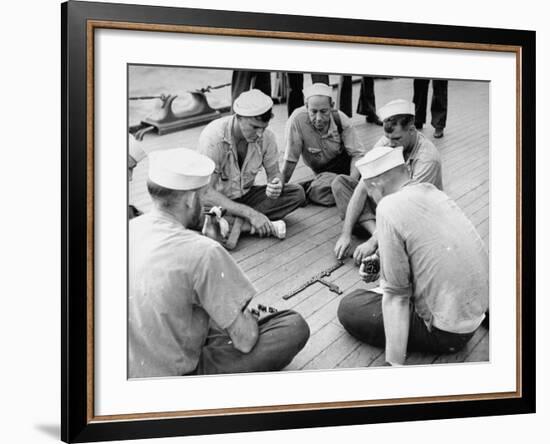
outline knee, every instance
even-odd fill
[[[306,197],[305,192],[302,186],[295,184],[286,184],[284,187],[284,194],[293,199],[299,207],[305,203]]]
[[[353,325],[357,322],[357,302],[356,304],[358,290],[355,290],[342,298],[339,304],[337,311],[337,316],[339,321],[346,330],[353,329]]]
[[[334,178],[334,179],[331,184],[331,188],[332,192],[335,197],[341,194],[342,190],[346,188],[346,176],[344,175],[339,175]]]
[[[310,336],[310,330],[308,325],[304,318],[298,313],[292,310],[285,310],[278,315],[283,317],[287,333],[287,335],[285,335],[291,343],[286,345],[291,349],[294,349],[296,353],[304,347]]]
[[[383,318],[381,310],[379,298],[374,294],[364,290],[358,289],[345,296],[340,302],[337,313],[338,319],[341,324],[349,334],[362,341],[375,346],[382,346],[384,342],[384,337]]]

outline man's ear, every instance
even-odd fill
[[[190,208],[189,209],[194,207],[195,195],[196,197],[197,191],[195,190],[191,191],[185,191],[181,197],[181,198],[186,208]]]
[[[333,108],[334,108],[335,103],[331,97],[330,99],[330,107]]]

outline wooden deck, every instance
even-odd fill
[[[288,367],[289,370],[347,368],[377,366],[384,363],[384,351],[359,342],[346,333],[336,317],[337,308],[341,297],[320,284],[314,284],[288,301],[281,299],[283,295],[335,262],[333,248],[342,228],[336,209],[310,205],[294,212],[287,217],[287,238],[283,241],[270,238],[264,239],[248,236],[241,238],[238,248],[231,253],[259,291],[253,305],[260,303],[282,309],[291,308],[302,314],[310,326],[311,336],[307,344]],[[487,83],[460,81],[450,81],[449,86],[449,111],[445,137],[434,141],[428,110],[428,122],[423,131],[435,144],[442,154],[443,164],[444,190],[457,202],[474,224],[485,243],[489,247],[489,87]],[[450,355],[436,355],[415,353],[408,355],[407,364],[434,364],[489,361],[489,336],[487,328],[480,328],[463,351]],[[195,148],[202,126],[166,136],[145,138],[143,143],[146,151],[178,146]],[[376,102],[380,106],[393,98],[412,98],[412,79],[389,79],[375,81]],[[129,192],[129,201],[144,211],[151,206],[145,189],[146,160],[135,169]],[[356,268],[350,259],[345,264],[328,278],[346,293],[356,288],[367,286],[359,278]],[[363,116],[355,115],[352,120],[365,147],[371,147],[383,133],[381,127],[366,123]],[[283,130],[286,117],[286,106],[280,105],[274,109],[276,117],[270,126],[277,136],[281,151],[283,146]],[[299,163],[292,181],[302,181],[312,175],[308,168]],[[355,84],[354,98],[357,102],[358,88]],[[265,178],[259,176],[258,183],[265,182]]]

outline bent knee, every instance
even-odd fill
[[[304,203],[306,199],[306,195],[304,190],[302,186],[295,184],[286,184],[284,188],[284,194],[287,196],[291,196],[300,206]]]
[[[332,192],[336,195],[342,191],[342,189],[346,188],[346,183],[347,183],[345,175],[339,175],[335,177],[331,183],[331,188]]]
[[[310,330],[309,326],[303,317],[298,313],[292,310],[286,310],[280,313],[284,316],[285,326],[288,334],[287,336],[293,343],[298,350],[302,349],[308,341],[310,334]]]

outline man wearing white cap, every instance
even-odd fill
[[[128,157],[128,181],[131,182],[133,177],[133,170],[141,160],[147,156],[144,150],[138,145],[130,140],[130,143]],[[131,219],[138,216],[142,214],[134,205],[128,205],[128,218]]]
[[[258,321],[246,307],[257,291],[230,255],[219,243],[187,228],[196,224],[201,212],[201,200],[215,166],[212,160],[194,151],[185,149],[173,149],[151,153],[147,186],[153,202],[153,211],[131,220],[129,226],[129,288],[128,311],[129,378],[195,374],[230,373],[278,370],[285,367],[305,344],[309,336],[309,328],[301,316],[291,311],[277,312]]]
[[[295,110],[289,118],[285,128],[285,148],[283,172],[284,182],[288,183],[301,156],[306,166],[315,172],[315,178],[307,188],[307,197],[314,203],[331,207],[335,202],[331,187],[332,182],[338,174],[350,174],[355,181],[359,178],[357,171],[353,165],[364,153],[350,120],[343,112],[335,110],[332,98],[332,87],[323,83],[315,83],[304,90],[305,105]]]
[[[401,148],[375,147],[357,165],[369,194],[377,203],[377,231],[381,272],[380,293],[359,288],[343,298],[338,309],[338,319],[351,335],[371,345],[385,348],[387,363],[401,365],[405,363],[407,350],[434,353],[453,353],[463,348],[483,321],[488,307],[489,281],[488,255],[483,242],[474,227],[454,201],[430,183],[413,183],[404,161]]]
[[[409,179],[413,183],[430,183],[442,190],[442,175],[440,154],[433,144],[421,133],[417,131],[414,125],[414,103],[399,99],[390,102],[378,111],[379,116],[383,123],[384,135],[374,146],[384,146],[392,148],[403,145],[403,156],[410,175]],[[333,181],[332,189],[341,218],[344,219],[342,233],[335,246],[335,255],[339,258],[343,258],[349,253],[352,231],[357,224],[371,235],[368,240],[356,248],[353,255],[357,265],[376,251],[378,244],[376,232],[376,203],[369,194],[365,184],[342,174]]]
[[[302,187],[293,184],[283,185],[278,163],[278,151],[275,136],[267,127],[271,118],[273,102],[271,98],[258,90],[252,89],[241,94],[233,104],[235,115],[220,118],[208,124],[202,132],[199,139],[199,151],[213,160],[215,165],[210,187],[205,196],[204,200],[207,205],[220,206],[227,210],[228,214],[245,220],[241,230],[257,233],[261,236],[271,235],[281,237],[280,229],[284,224],[273,224],[271,220],[281,219],[304,203],[305,197]],[[266,170],[267,186],[255,186],[254,182],[257,174],[262,167]]]

